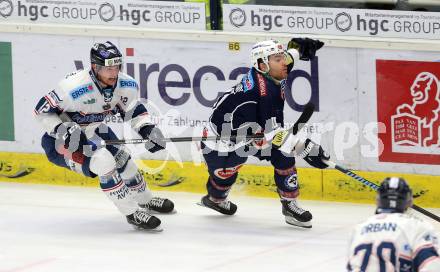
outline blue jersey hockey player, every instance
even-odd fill
[[[110,42],[95,44],[90,50],[91,68],[74,72],[61,81],[56,88],[40,99],[35,109],[35,116],[46,132],[42,138],[42,146],[49,160],[53,163],[89,177],[99,177],[100,187],[126,218],[129,223],[143,229],[160,230],[161,221],[149,212],[167,213],[173,211],[175,205],[170,200],[157,197],[153,197],[131,156],[123,146],[96,146],[102,140],[113,140],[117,138],[114,132],[103,123],[106,116],[120,114],[131,127],[145,139],[151,139],[145,146],[151,153],[166,148],[162,133],[150,121],[145,104],[140,102],[138,84],[133,78],[121,72],[122,62],[122,55],[116,46]]]
[[[237,178],[239,169],[246,161],[251,151],[256,151],[251,154],[262,160],[268,160],[273,165],[275,182],[282,206],[282,212],[288,224],[309,228],[311,227],[312,214],[300,207],[297,201],[299,193],[299,182],[295,165],[294,151],[299,154],[312,166],[322,169],[328,167],[323,161],[330,158],[320,146],[309,139],[301,140],[289,134],[284,122],[284,94],[286,87],[286,79],[295,61],[312,59],[315,55],[316,50],[322,47],[323,43],[319,41],[306,38],[291,39],[287,51],[280,42],[272,40],[259,42],[253,46],[251,51],[252,67],[240,82],[220,97],[213,107],[213,112],[209,120],[210,126],[205,129],[205,135],[211,134],[223,137],[233,135],[240,136],[254,134],[259,131],[264,134],[264,144],[253,142],[257,149],[253,149],[249,142],[236,140],[212,142],[206,141],[202,142],[202,146],[205,160],[208,167],[209,177],[206,185],[208,194],[202,198],[201,204],[223,214],[232,215],[236,212],[237,206],[227,199],[230,190]]]

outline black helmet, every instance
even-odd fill
[[[102,66],[108,66],[121,65],[122,63],[122,55],[121,53],[115,45],[109,41],[108,41],[104,43],[95,43],[91,49],[90,54],[91,63],[96,64]]]
[[[388,177],[383,180],[378,190],[377,201],[378,208],[376,213],[389,212],[394,212],[403,213],[412,203],[412,191],[406,182],[403,178],[393,177]]]

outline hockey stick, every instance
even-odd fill
[[[234,135],[226,137],[217,136],[195,137],[175,137],[165,138],[165,142],[181,142],[204,141],[208,141],[231,140],[256,140],[254,139],[260,140],[264,138],[264,134],[259,135],[238,136]],[[288,131],[294,135],[296,135],[301,128],[306,124],[311,117],[314,111],[315,107],[313,103],[309,103],[305,105],[304,110],[298,119],[294,124]],[[112,145],[133,144],[137,144],[146,143],[150,141],[149,139],[127,139],[123,140],[110,140],[102,141],[102,145]]]
[[[365,185],[375,190],[376,192],[379,188],[379,185],[369,181],[366,179],[347,169],[331,161],[324,161],[326,164],[335,169],[355,179]],[[411,207],[411,208],[438,222],[440,222],[440,217],[414,204]]]

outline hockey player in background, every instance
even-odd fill
[[[175,205],[170,200],[153,196],[131,156],[123,146],[99,146],[100,140],[113,140],[117,138],[114,132],[107,126],[103,122],[106,116],[120,114],[142,138],[151,140],[146,144],[146,149],[152,153],[166,148],[161,131],[150,122],[145,104],[140,102],[140,95],[137,82],[131,77],[121,71],[123,58],[121,53],[115,45],[108,41],[104,43],[96,43],[90,50],[91,68],[74,72],[59,82],[58,87],[40,99],[35,109],[35,116],[46,132],[42,138],[42,146],[49,160],[53,163],[89,177],[98,177],[101,189],[109,198],[126,218],[128,222],[138,228],[152,230],[160,230],[161,221],[150,212],[169,213],[173,211]]]
[[[350,241],[347,271],[372,272],[410,271],[419,272],[429,272],[440,271],[440,263],[438,243],[438,239],[434,231],[432,226],[418,218],[406,213],[407,209],[412,206],[413,197],[412,192],[405,180],[397,177],[393,177],[384,179],[378,190],[376,202],[377,206],[376,214],[368,219],[364,222],[356,226]]]
[[[290,40],[287,51],[279,41],[271,40],[256,43],[251,50],[252,67],[242,80],[217,100],[213,107],[213,112],[209,120],[209,127],[205,129],[205,136],[211,135],[222,136],[236,136],[251,135],[259,132],[264,134],[264,140],[251,142],[235,140],[212,142],[206,141],[202,142],[204,156],[209,172],[209,177],[206,185],[208,194],[202,198],[201,205],[205,206],[227,215],[232,215],[237,211],[237,206],[227,199],[230,190],[237,178],[239,169],[246,161],[250,153],[262,160],[270,161],[274,168],[274,177],[282,207],[282,213],[285,217],[286,223],[307,228],[311,227],[312,214],[300,207],[297,201],[299,193],[299,182],[295,165],[294,151],[302,156],[311,166],[322,169],[328,167],[323,161],[330,158],[320,146],[309,139],[300,140],[290,134],[285,126],[283,110],[285,97],[286,79],[294,64],[299,59],[308,61],[315,57],[316,51],[324,45],[321,41],[304,38],[297,38]]]

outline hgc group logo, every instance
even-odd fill
[[[440,63],[436,62],[402,61],[388,60],[376,60],[378,121],[386,124],[386,133],[378,135],[385,147],[379,157],[379,161],[390,162],[399,162],[423,164],[440,164],[440,139],[439,135],[440,125],[440,87],[439,83],[440,71]]]

